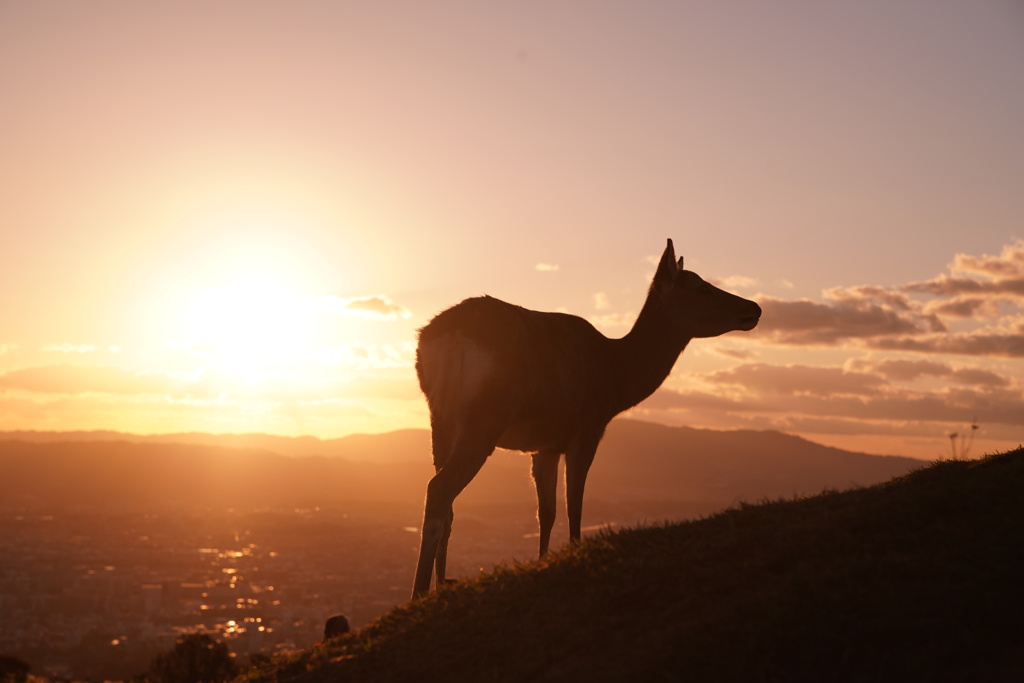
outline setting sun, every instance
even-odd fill
[[[254,380],[258,379],[261,370],[272,364],[276,365],[300,360],[310,350],[314,328],[313,311],[308,299],[300,296],[280,282],[270,278],[255,276],[236,281],[228,285],[205,290],[189,301],[184,341],[195,352],[208,357],[220,365]]]

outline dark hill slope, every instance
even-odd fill
[[[941,462],[872,488],[742,507],[703,520],[606,534],[559,553],[549,561],[500,570],[399,608],[361,631],[274,664],[249,680],[332,681],[955,681],[1024,681],[1024,449],[979,460]]]

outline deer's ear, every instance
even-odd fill
[[[670,290],[674,283],[681,266],[682,258],[677,266],[673,244],[671,239],[669,239],[665,250],[660,260],[651,288],[665,294]]]

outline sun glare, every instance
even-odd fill
[[[188,344],[196,351],[212,358],[225,368],[241,374],[251,380],[259,379],[261,372],[288,362],[299,360],[310,346],[313,329],[313,314],[305,299],[276,280],[259,276],[240,279],[228,285],[208,289],[196,296],[190,303],[186,331]]]

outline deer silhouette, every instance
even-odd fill
[[[419,333],[416,371],[429,407],[435,472],[427,486],[421,544],[413,588],[413,598],[427,593],[435,567],[438,586],[445,581],[447,548],[452,526],[454,499],[476,475],[495,447],[531,453],[538,503],[539,557],[546,555],[556,514],[557,469],[560,456],[565,455],[565,487],[570,540],[579,540],[585,479],[609,420],[652,394],[669,375],[677,358],[691,339],[717,336],[735,330],[753,330],[762,314],[759,305],[713,286],[675,260],[674,244],[669,239],[641,311],[630,332],[618,340],[605,337],[584,319],[573,315],[530,310],[486,296],[467,299],[435,316]]]

